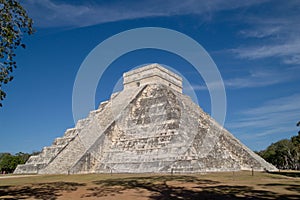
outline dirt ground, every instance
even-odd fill
[[[176,174],[172,175],[166,174],[100,174],[72,175],[60,175],[6,176],[0,176],[0,199],[41,199],[45,200],[82,199],[132,200],[136,199],[143,200],[172,200],[187,199],[187,200],[210,199],[222,200],[231,199],[300,199],[300,179],[296,172],[290,176],[286,176],[292,173],[270,174],[259,172],[255,172],[253,177],[250,172],[243,172],[212,173],[204,174]]]

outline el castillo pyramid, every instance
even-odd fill
[[[222,127],[187,96],[182,93],[182,78],[174,73],[157,64],[152,64],[123,74],[124,88],[121,92],[114,93],[108,101],[102,102],[97,110],[91,111],[86,119],[79,120],[75,127],[66,131],[63,137],[55,139],[52,146],[44,147],[40,154],[30,157],[26,164],[18,166],[14,173],[19,174],[35,173],[42,174],[65,174],[88,173],[145,173],[149,172],[160,173],[189,173],[219,171],[256,170],[277,170],[274,166],[264,160],[244,145],[230,133]]]

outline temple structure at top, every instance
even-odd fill
[[[124,73],[123,76],[123,81],[124,89],[143,86],[149,84],[162,84],[168,86],[168,87],[173,89],[178,92],[182,93],[182,78],[176,74],[162,67],[158,64],[152,64]]]

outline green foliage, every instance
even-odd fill
[[[1,26],[0,33],[0,107],[2,107],[1,101],[6,97],[6,93],[2,89],[2,85],[12,81],[13,77],[11,74],[16,67],[17,67],[15,59],[16,53],[15,55],[15,50],[20,46],[25,49],[25,45],[21,42],[23,34],[31,35],[34,31],[32,27],[33,23],[32,19],[28,17],[27,13],[17,0],[0,0],[0,28]]]
[[[299,170],[300,168],[300,131],[299,131],[297,136],[290,137],[292,138],[290,139],[284,139],[272,144],[265,150],[258,152],[259,155],[267,161],[271,163],[280,169],[292,169]],[[300,122],[298,122],[296,126],[300,126]]]
[[[23,164],[27,161],[31,154],[25,153],[20,152],[14,155],[9,154],[11,153],[0,153],[0,173],[11,173],[14,171],[18,164]]]

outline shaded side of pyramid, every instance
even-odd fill
[[[52,146],[44,148],[40,155],[30,157],[26,164],[18,166],[15,173],[64,174],[71,173],[136,173],[159,172],[172,172],[189,173],[214,171],[259,170],[277,170],[274,166],[268,163],[249,149],[207,114],[187,96],[182,94],[182,78],[157,64],[153,64],[124,74],[124,90],[112,96],[110,100],[101,104],[98,110],[92,111],[86,119],[78,122],[75,128],[67,131],[64,137],[56,139]]]

